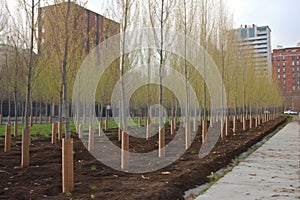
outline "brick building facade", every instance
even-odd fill
[[[70,15],[68,21],[69,30],[70,34],[70,42],[73,43],[74,47],[79,48],[79,52],[87,55],[92,49],[103,41],[107,38],[111,36],[119,33],[120,28],[120,24],[99,14],[85,8],[75,3],[71,2],[70,7]],[[55,48],[52,44],[60,44],[63,46],[65,38],[65,19],[66,15],[67,3],[58,4],[42,7],[39,10],[38,24],[39,28],[38,35],[38,48],[40,53],[43,52],[47,53],[47,49],[51,51]]]
[[[283,98],[283,102],[286,109],[293,108],[300,110],[300,47],[293,47],[289,48],[274,49],[272,55],[273,76],[277,81]]]

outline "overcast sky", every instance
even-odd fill
[[[233,13],[235,26],[237,29],[241,25],[249,25],[256,24],[257,26],[261,26],[268,25],[272,31],[271,33],[272,49],[276,48],[278,44],[279,45],[283,45],[285,47],[294,47],[300,40],[300,0],[227,0],[227,5]],[[103,6],[101,6],[101,2],[104,2],[104,0],[89,0],[87,7],[91,10],[98,12],[101,14],[103,13]],[[9,4],[13,4],[14,0],[8,0]]]
[[[279,45],[283,45],[285,47],[294,47],[300,40],[300,10],[299,12],[300,4],[300,0],[227,0],[227,4],[232,10],[234,15],[234,19],[236,27],[240,27],[240,25],[248,25],[255,24],[258,26],[268,25],[271,29],[271,33],[272,49],[276,48],[278,44]]]
[[[226,0],[227,5],[233,14],[234,18],[235,27],[237,28],[241,25],[250,25],[255,24],[258,26],[263,26],[268,25],[271,30],[271,37],[272,49],[276,48],[278,44],[279,45],[283,45],[285,47],[294,47],[300,40],[300,0]],[[101,9],[99,3],[100,5],[101,0],[89,0],[88,7],[90,9],[96,11]]]

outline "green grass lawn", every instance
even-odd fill
[[[30,132],[33,137],[37,135],[35,134],[40,134],[45,136],[46,137],[51,137],[52,125],[53,124],[47,123],[45,124],[33,124],[32,128],[31,126],[30,128]],[[118,122],[113,120],[109,120],[108,123],[108,127],[109,129],[118,128]],[[131,127],[137,126],[138,122],[138,118],[133,118],[128,121],[127,125]],[[4,136],[5,135],[6,125],[0,125],[0,136]],[[18,124],[18,135],[20,135],[21,136],[24,125],[20,124]],[[75,124],[73,123],[74,122],[70,123],[70,128],[71,132],[76,132]],[[142,125],[145,125],[146,123],[146,118],[143,118],[141,121]],[[14,132],[14,127],[12,123],[11,125],[11,132],[12,136]],[[94,123],[94,128],[98,129],[98,122]],[[102,124],[103,130],[105,126],[105,119],[103,119]],[[89,124],[90,123],[86,123],[83,128],[86,129],[88,128]],[[63,133],[64,131],[64,125],[63,127]]]
[[[48,123],[46,124],[33,124],[32,128],[31,126],[30,129],[30,134],[33,136],[37,135],[35,134],[40,134],[45,136],[46,137],[50,137],[51,135],[52,128],[52,124]],[[0,136],[4,136],[5,134],[6,129],[6,125],[0,125]],[[18,124],[18,135],[22,135],[22,130],[24,127],[24,125],[20,124]],[[70,126],[71,131],[74,132],[76,131],[74,123],[71,123]],[[14,127],[12,123],[11,132],[12,136],[14,132]],[[64,131],[64,126],[63,129]]]
[[[50,138],[52,129],[52,124],[48,123],[45,124],[33,124],[32,128],[31,126],[30,128],[30,132],[32,136],[35,136],[36,134],[40,134]],[[114,128],[118,128],[118,126],[117,122],[113,120],[109,120],[108,123],[108,128],[110,129]],[[6,129],[6,125],[0,125],[0,136],[4,136],[5,134]],[[128,126],[136,126],[138,122],[138,119],[134,119],[128,122]],[[22,134],[22,130],[24,127],[24,125],[20,124],[18,124],[18,134],[20,135]],[[70,123],[70,128],[71,132],[76,132],[75,124],[73,123],[74,122]],[[12,136],[14,132],[14,126],[15,125],[11,124],[11,132]],[[103,120],[102,122],[102,126],[104,129],[105,124],[105,120]],[[146,120],[144,118],[142,121],[142,124],[145,124]],[[98,123],[95,123],[94,126],[98,128]],[[88,124],[90,123],[86,123],[86,126],[90,125]],[[64,131],[64,125],[63,127],[63,133]]]

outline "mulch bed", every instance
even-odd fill
[[[158,171],[142,174],[135,174],[122,172],[109,168],[93,157],[87,150],[75,134],[72,134],[74,141],[74,157],[75,187],[71,198],[62,193],[61,152],[61,141],[54,144],[50,144],[50,139],[39,135],[37,140],[32,142],[30,149],[30,166],[27,168],[20,168],[21,154],[21,147],[20,138],[13,138],[14,145],[12,147],[10,153],[4,153],[4,138],[0,137],[0,199],[107,199],[111,200],[116,199],[128,200],[137,199],[183,199],[184,191],[193,188],[197,185],[203,184],[209,181],[207,177],[213,172],[225,167],[237,156],[253,145],[262,140],[265,136],[273,131],[279,126],[286,122],[286,117],[282,117],[247,131],[242,131],[242,125],[238,123],[238,130],[236,134],[232,134],[224,139],[220,139],[212,151],[203,159],[199,159],[198,154],[201,144],[201,130],[200,128],[191,146],[180,158],[170,165]],[[157,148],[157,136],[153,136],[148,142],[143,142],[141,139],[130,137],[130,151],[138,152],[146,149],[149,150]],[[117,130],[110,130],[110,138],[115,144],[119,145],[117,138]],[[170,141],[174,136],[169,135],[169,129],[166,130],[166,142]],[[168,174],[161,174],[167,170]]]

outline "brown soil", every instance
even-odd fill
[[[144,174],[133,174],[116,171],[104,165],[93,157],[86,149],[78,138],[73,133],[74,141],[75,190],[72,193],[72,199],[130,199],[183,199],[184,191],[209,181],[207,176],[216,171],[228,165],[233,158],[245,151],[275,129],[287,120],[282,117],[274,121],[271,121],[259,127],[246,131],[241,131],[241,124],[239,124],[237,133],[229,136],[222,140],[220,139],[215,147],[207,156],[200,160],[198,156],[198,152],[201,145],[201,135],[199,130],[191,146],[182,157],[172,164],[158,171]],[[39,135],[38,140],[32,142],[30,149],[30,166],[24,169],[19,167],[21,158],[20,152],[21,148],[20,138],[14,138],[14,145],[10,153],[5,153],[1,149],[0,156],[0,199],[71,199],[62,194],[61,153],[61,141],[54,145],[50,143],[50,139]],[[149,142],[142,142],[141,139],[130,138],[130,151],[150,150],[157,147],[157,139],[154,135]],[[117,144],[117,130],[111,130],[114,136],[110,138]],[[166,136],[166,141],[170,141],[172,137],[167,129]],[[4,137],[0,138],[0,148],[4,149]],[[171,172],[165,175],[160,172]]]

